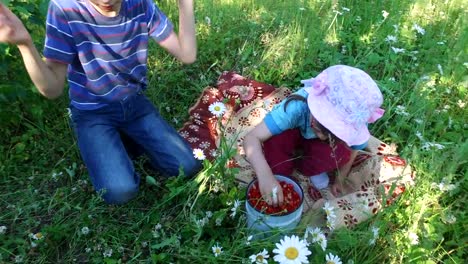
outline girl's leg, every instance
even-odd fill
[[[263,143],[263,149],[265,157],[273,173],[278,175],[291,176],[295,167],[297,157],[296,156],[296,149],[302,137],[300,133],[299,129],[292,129],[284,132],[278,135],[272,137]]]

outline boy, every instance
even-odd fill
[[[70,104],[73,125],[77,138],[79,148],[94,187],[99,192],[103,192],[103,199],[110,204],[122,204],[133,198],[137,193],[140,179],[126,150],[129,146],[123,143],[122,139],[127,139],[139,148],[144,150],[149,157],[153,166],[167,176],[177,176],[181,167],[186,175],[194,175],[202,166],[194,158],[190,146],[180,137],[175,129],[169,126],[142,92],[147,86],[146,72],[147,50],[149,37],[151,37],[170,53],[184,63],[193,63],[196,57],[196,47],[193,0],[179,0],[179,34],[174,33],[172,24],[151,0],[50,0],[46,26],[46,38],[44,52],[45,60],[42,60],[22,22],[9,10],[0,3],[0,42],[10,43],[18,46],[27,70],[33,82],[41,94],[50,99],[56,98],[62,94],[66,76],[68,76]]]

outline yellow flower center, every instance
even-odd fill
[[[216,248],[215,251],[217,254],[220,254],[221,252],[220,248]]]
[[[285,254],[286,258],[292,260],[296,259],[298,257],[299,253],[300,252],[296,249],[298,248],[292,247],[290,247],[286,249]]]
[[[327,261],[326,264],[337,264],[333,261]]]
[[[215,106],[214,109],[216,111],[220,111],[221,109],[221,107],[219,106]]]
[[[258,262],[262,262],[263,264],[264,259],[263,255],[257,255],[256,260]]]

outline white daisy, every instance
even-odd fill
[[[290,237],[286,236],[282,239],[281,239],[280,243],[276,243],[276,247],[273,251],[276,255],[274,256],[274,260],[279,263],[292,264],[309,263],[307,256],[311,254],[307,247],[307,243],[303,240],[300,240],[298,236],[293,235]]]
[[[212,247],[212,251],[216,258],[217,257],[224,251],[222,251],[222,247],[217,243],[216,245]]]
[[[202,150],[198,148],[196,148],[193,150],[193,154],[196,159],[200,160],[204,160],[206,157]]]
[[[5,226],[0,226],[0,234],[2,234],[6,233],[7,227]]]
[[[395,54],[401,53],[405,52],[405,49],[401,48],[391,47],[391,48]]]
[[[226,110],[226,106],[221,102],[215,102],[210,105],[209,108],[208,108],[211,113],[217,117],[218,117],[222,116],[225,112]]]
[[[327,239],[324,233],[321,232],[317,234],[315,239],[312,240],[312,243],[316,243],[320,244],[320,248],[321,247],[323,251],[325,251],[327,247]]]
[[[413,24],[413,25],[412,29],[416,30],[419,34],[423,35],[425,34],[425,30],[420,26],[417,24]]]
[[[410,232],[408,235],[409,241],[410,239],[410,243],[411,245],[415,245],[419,244],[419,238],[417,234],[413,232]]]
[[[252,235],[249,235],[246,240],[246,244],[245,242],[246,245],[250,245],[251,241],[253,237]]]
[[[89,234],[90,230],[89,228],[85,226],[85,227],[82,228],[81,231],[82,234],[85,235]]]
[[[326,264],[342,264],[342,263],[341,259],[337,256],[336,256],[331,253],[330,253],[326,255]]]
[[[330,203],[329,202],[325,202],[324,206],[323,207],[324,212],[325,210],[326,215],[331,217],[335,216],[334,211],[334,207],[330,205]]]
[[[262,249],[264,250],[256,254],[250,256],[251,263],[260,264],[266,264],[268,263],[267,259],[269,258],[268,251],[266,249]]]
[[[396,41],[397,43],[397,37],[393,35],[388,35],[385,39],[385,41],[390,43],[391,42],[395,43]]]
[[[231,208],[231,212],[230,216],[233,218],[234,218],[241,203],[240,201],[236,199],[234,202],[233,208]]]

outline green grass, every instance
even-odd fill
[[[410,187],[397,202],[353,230],[338,230],[329,238],[327,251],[339,255],[344,263],[417,263],[463,263],[468,251],[466,206],[468,145],[467,138],[467,48],[468,38],[466,4],[462,0],[442,1],[288,1],[266,0],[196,0],[198,59],[193,65],[182,66],[155,44],[151,46],[149,65],[150,88],[147,94],[158,106],[165,117],[179,128],[188,117],[187,109],[193,105],[204,87],[214,84],[222,71],[233,70],[260,81],[296,89],[302,79],[311,77],[330,65],[346,64],[362,68],[377,80],[384,94],[386,115],[371,127],[373,134],[387,142],[396,142],[401,155],[411,163],[417,174],[415,185]],[[11,83],[22,84],[21,91],[26,94],[8,102],[1,100],[0,155],[0,226],[6,226],[5,234],[0,234],[0,263],[11,263],[20,258],[26,263],[64,263],[81,262],[104,263],[243,263],[251,255],[265,248],[273,255],[275,239],[258,240],[246,245],[245,219],[240,212],[232,219],[229,203],[236,199],[244,199],[244,190],[236,186],[232,180],[235,171],[224,169],[223,157],[212,164],[206,163],[204,172],[191,181],[178,178],[162,180],[140,162],[136,164],[143,177],[151,176],[157,179],[156,183],[142,182],[140,195],[128,204],[121,206],[106,206],[93,191],[79,155],[68,120],[66,97],[51,102],[30,91],[30,83],[16,51],[12,48],[10,61],[15,73],[7,78]],[[160,7],[177,23],[177,1],[160,0]],[[312,246],[311,263],[324,263],[326,255],[320,248]],[[380,227],[380,234],[375,245],[370,246],[371,226]],[[455,190],[443,191],[433,185],[441,182],[455,184]],[[197,224],[209,210],[214,214],[202,228]],[[217,243],[224,248],[219,258],[214,256],[211,249]],[[417,234],[420,242],[411,245],[408,232]],[[215,179],[222,180],[221,191],[215,193]],[[421,26],[426,32],[419,35],[413,28],[414,24]],[[384,41],[390,34],[398,38],[394,44]],[[29,236],[41,232],[43,239],[35,240]],[[406,49],[403,53],[395,53],[391,47]],[[81,232],[85,226],[90,230],[88,234]],[[444,149],[440,149],[429,143],[440,144]],[[216,219],[223,220],[219,226]]]

